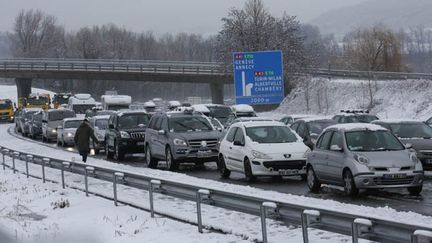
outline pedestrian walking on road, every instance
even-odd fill
[[[82,161],[86,164],[88,154],[90,153],[90,146],[89,141],[91,137],[93,140],[97,140],[95,136],[94,135],[93,128],[91,127],[87,118],[85,118],[76,131],[74,139],[75,145],[79,153],[82,157]]]

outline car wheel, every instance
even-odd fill
[[[166,161],[167,169],[171,171],[174,171],[178,169],[178,164],[173,157],[171,151],[170,147],[166,147],[165,152],[166,157]]]
[[[310,165],[307,170],[307,175],[306,173],[307,180],[307,184],[309,188],[310,191],[315,193],[320,191],[321,186],[321,182],[320,184],[319,180],[316,175],[312,167]]]
[[[94,151],[95,154],[98,155],[100,151],[100,150],[96,148],[96,145],[94,140],[93,139],[92,143]]]
[[[345,170],[344,174],[343,175],[344,185],[344,189],[345,193],[349,196],[357,196],[359,191],[355,184],[353,176],[350,170]]]
[[[419,196],[422,190],[422,186],[418,186],[414,187],[408,187],[408,191],[410,195],[415,196]]]
[[[118,161],[120,161],[124,159],[124,155],[126,155],[121,151],[119,143],[115,143],[115,159]]]
[[[247,157],[244,161],[244,171],[245,177],[248,182],[252,182],[256,181],[256,176],[254,176],[252,170],[250,162],[248,158]]]
[[[113,157],[113,151],[112,153],[109,149],[108,141],[106,139],[105,142],[105,147],[106,155],[107,159],[112,159]]]
[[[220,155],[218,159],[218,161],[217,165],[221,178],[225,178],[225,179],[230,177],[231,171],[228,169],[227,169],[225,161],[223,155]]]
[[[158,163],[158,161],[153,158],[151,154],[150,145],[147,145],[146,148],[146,163],[148,168],[156,168]]]

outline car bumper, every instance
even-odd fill
[[[425,157],[420,157],[419,155],[419,159],[421,162],[424,170],[432,170],[432,157],[429,156]]]
[[[301,175],[306,174],[305,167],[306,163],[306,159],[286,160],[267,160],[253,159],[251,163],[253,174],[259,176],[290,176]]]
[[[174,159],[180,162],[208,162],[217,161],[218,157],[218,149],[214,147],[206,149],[196,149],[185,147],[174,147],[172,153]]]
[[[144,139],[135,140],[131,139],[121,139],[119,149],[120,149],[122,153],[144,153]]]
[[[364,188],[362,189],[371,188],[399,188],[420,186],[423,184],[424,176],[424,171],[406,171],[408,172],[388,173],[373,173],[375,172],[360,173],[354,176],[355,183],[358,188]]]
[[[63,139],[66,144],[74,144],[75,142],[74,141],[74,137],[65,136]]]
[[[95,149],[105,149],[105,141],[103,140],[101,141],[95,141],[94,145],[95,147]]]
[[[5,121],[12,122],[14,121],[14,117],[12,116],[4,115],[0,115],[0,121]]]
[[[46,134],[46,138],[51,139],[57,139],[57,132],[47,131]]]

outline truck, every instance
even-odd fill
[[[41,108],[45,110],[49,109],[51,101],[50,96],[51,95],[47,94],[31,93],[26,99],[26,103],[25,108]]]
[[[82,93],[80,94],[76,94],[70,97],[68,103],[68,109],[72,110],[77,114],[85,114],[86,111],[96,106],[96,102],[94,98],[89,94],[86,94]]]
[[[69,98],[73,95],[70,93],[57,93],[59,94],[55,94],[53,98],[53,107],[54,109],[58,109],[61,105],[68,104]]]
[[[9,99],[0,99],[0,119],[1,121],[14,122],[14,107],[13,102]]]
[[[132,102],[132,100],[131,96],[125,95],[102,95],[101,97],[102,109],[105,110],[112,110],[117,111],[123,109],[128,109]]]

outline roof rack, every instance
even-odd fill
[[[369,112],[369,110],[365,109],[347,109],[345,110],[340,110],[341,113],[351,113],[355,114],[356,113],[361,113],[368,114]]]

